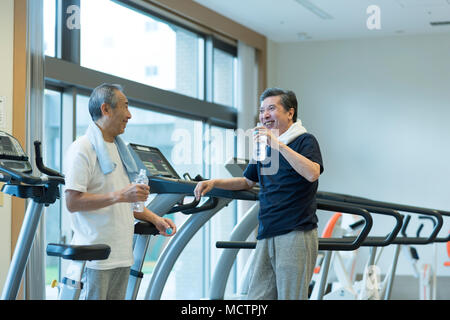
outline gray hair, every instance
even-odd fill
[[[289,90],[285,90],[280,88],[268,88],[261,94],[260,99],[261,104],[267,97],[276,96],[280,96],[281,103],[285,110],[289,112],[290,108],[294,108],[293,122],[297,122],[297,118],[298,104],[296,96],[294,92]]]
[[[101,105],[104,103],[110,105],[113,110],[116,106],[118,101],[117,100],[116,91],[123,92],[123,88],[121,85],[104,83],[94,89],[91,94],[89,101],[89,112],[93,121],[95,122],[102,117]]]

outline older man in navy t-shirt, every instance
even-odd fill
[[[259,199],[260,201],[259,224],[256,249],[253,263],[254,267],[248,294],[248,299],[307,299],[309,284],[311,280],[317,256],[318,248],[316,205],[316,195],[319,175],[323,172],[322,158],[318,142],[312,134],[308,133],[297,118],[297,99],[293,92],[275,88],[265,89],[260,98],[261,102],[259,119],[263,126],[256,128],[255,140],[259,140],[262,136],[268,141],[267,160],[249,163],[242,178],[214,179],[200,182],[194,192],[198,200],[213,188],[233,190],[251,189],[259,181],[260,187]]]

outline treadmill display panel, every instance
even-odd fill
[[[0,131],[0,158],[5,159],[20,159],[22,160],[27,157],[22,148],[16,139],[10,135],[4,132]]]
[[[0,166],[1,166],[25,173],[30,173],[32,170],[31,164],[29,163],[28,158],[21,146],[19,142],[12,136],[5,132],[0,131]]]
[[[170,178],[179,179],[180,178],[168,161],[160,151],[159,149],[152,147],[133,144],[129,144],[139,157],[139,158],[148,170],[149,175],[154,176],[161,176]]]

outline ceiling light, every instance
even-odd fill
[[[420,7],[441,6],[446,6],[450,4],[450,0],[396,0],[396,1],[401,7],[406,8]]]
[[[308,0],[294,0],[305,8],[313,13],[319,17],[326,20],[333,19],[333,16],[332,16],[326,12],[319,8]]]

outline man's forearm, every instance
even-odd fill
[[[286,145],[280,142],[279,150],[280,152],[296,172],[309,181],[312,182],[316,181],[319,177],[320,173],[320,165],[312,161],[298,153],[293,150]]]
[[[155,220],[156,220],[158,216],[147,208],[145,207],[144,206],[144,211],[140,212],[136,212],[135,210],[133,213],[135,218],[142,221],[147,221],[152,223],[155,224]]]
[[[246,178],[236,177],[235,178],[219,179],[214,179],[214,187],[229,190],[244,190],[249,189],[253,186],[250,186],[247,182]]]
[[[103,194],[93,194],[85,192],[78,192],[71,190],[70,192],[66,191],[66,202],[67,208],[70,212],[89,211],[97,210],[114,204],[120,202],[120,195],[115,192],[111,192]]]

